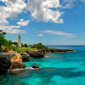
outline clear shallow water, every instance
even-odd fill
[[[61,54],[57,53],[51,54],[46,54],[46,57],[41,59],[31,59],[31,60],[27,62],[22,62],[28,67],[33,65],[37,65],[36,64],[40,66],[40,69],[36,69],[34,70],[30,69],[16,75],[11,75],[13,74],[7,75],[1,75],[0,78],[0,85],[85,85],[85,46],[49,46],[50,48],[54,48],[71,49],[75,49],[76,51],[77,52],[65,53]]]

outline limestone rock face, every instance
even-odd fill
[[[12,56],[11,60],[10,58],[11,62],[14,61],[18,61],[16,62],[22,63],[21,55],[19,53],[15,53],[15,56]]]
[[[20,53],[21,56],[23,61],[28,61],[30,59],[30,55],[26,53]]]
[[[14,51],[12,52],[6,52],[0,53],[0,73],[6,73],[7,70],[11,68],[11,69],[20,68],[25,68],[27,66],[23,64],[22,63],[21,55],[18,53]]]
[[[43,58],[44,57],[44,53],[41,51],[27,51],[25,52],[31,56],[31,57],[38,58]]]

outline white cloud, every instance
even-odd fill
[[[11,34],[22,33],[26,33],[26,31],[24,30],[13,29],[11,30],[8,31],[8,29],[6,32]]]
[[[37,36],[44,36],[42,34],[38,34]]]
[[[29,20],[24,21],[24,19],[20,19],[20,20],[21,21],[17,22],[18,26],[11,25],[13,26],[6,25],[4,24],[0,25],[0,30],[3,30],[4,32],[13,34],[16,33],[26,33],[26,31],[24,30],[19,30],[18,28],[22,27],[20,26],[24,26],[29,25],[27,24],[31,21]]]
[[[61,15],[64,13],[59,11],[58,10],[57,8],[61,7],[60,2],[59,0],[28,0],[27,7],[25,8],[29,11],[30,11],[31,14],[33,18],[38,20],[46,22],[51,21],[57,23],[63,23],[63,18],[62,20]],[[56,10],[55,11],[50,9],[51,8],[55,8]]]
[[[6,6],[0,6],[0,24],[3,24],[1,23],[5,24],[9,24],[9,21],[8,23],[7,18],[16,17],[18,16],[16,15],[22,13],[24,8],[26,7],[26,2],[25,4],[24,0],[0,0],[5,3]]]
[[[47,8],[56,8],[61,7],[59,0],[42,0],[43,2],[42,3],[42,7]]]
[[[60,31],[48,30],[44,30],[46,31],[41,31],[41,32],[49,34],[62,35],[66,35],[70,36],[71,35],[75,35],[73,34],[67,33]]]
[[[23,12],[25,7],[26,7],[26,2],[25,4],[24,0],[0,0],[1,1],[7,6],[0,6],[0,29],[8,33],[25,33],[25,30],[20,30],[16,28],[18,28],[22,27],[18,25],[19,26],[9,26],[9,22],[7,20],[8,18],[17,17],[17,14],[19,14]],[[26,25],[28,22],[28,21],[24,24]]]
[[[21,21],[17,22],[18,26],[9,26],[9,22],[6,20],[9,18],[17,17],[18,15],[18,14],[26,12],[24,13],[27,13],[26,10],[30,11],[32,18],[39,21],[49,22],[50,21],[56,23],[63,23],[63,19],[61,18],[64,12],[59,11],[58,7],[59,8],[63,8],[61,9],[66,8],[70,8],[74,7],[74,2],[78,0],[61,0],[61,1],[63,4],[61,4],[60,5],[60,0],[28,0],[27,4],[26,2],[25,4],[25,0],[0,0],[1,1],[7,6],[0,6],[0,29],[1,29],[7,32],[8,33],[20,33],[18,32],[23,33],[25,33],[25,30],[20,30],[16,28],[20,28],[21,26],[25,26],[29,24],[30,20],[26,20],[26,22],[24,19],[20,19],[20,20]],[[61,34],[65,34],[65,35],[68,34],[67,32],[66,34],[64,33],[63,33],[59,31],[60,34],[56,33],[59,35]],[[83,2],[85,2],[85,0],[80,0]],[[55,32],[54,34],[56,34]]]
[[[74,7],[74,2],[78,0],[61,0],[62,4],[63,2],[62,7],[65,8],[70,8]]]
[[[27,26],[29,24],[30,20],[28,20],[24,21],[24,19],[20,19],[20,21],[16,23],[21,26]]]
[[[85,0],[80,0],[83,2],[85,2]]]
[[[19,26],[8,26],[2,25],[1,27],[0,25],[0,30],[3,30],[4,32],[13,34],[20,33],[27,33],[25,32],[27,31],[23,30],[16,29],[21,27]]]

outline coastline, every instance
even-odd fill
[[[52,85],[55,85],[55,81],[56,82],[59,84],[61,84],[61,80],[63,85],[64,82],[65,84],[66,85],[67,83],[72,85],[74,85],[72,84],[79,85],[79,84],[75,82],[79,82],[79,80],[83,82],[83,84],[81,85],[85,85],[84,83],[85,83],[84,79],[85,80],[84,72],[85,70],[85,56],[84,58],[85,54],[85,47],[79,48],[81,47],[76,48],[72,47],[71,49],[76,49],[76,52],[68,53],[53,53],[45,54],[45,57],[43,58],[37,58],[29,59],[29,61],[23,61],[23,65],[24,63],[27,67],[25,68],[26,70],[15,72],[17,73],[10,73],[2,75],[0,75],[1,80],[0,84],[2,84],[3,81],[3,84],[9,84],[11,81],[15,85],[17,84],[15,83],[18,82],[17,85],[23,85],[21,84],[23,81],[23,84],[30,85],[32,84],[37,85],[43,83],[45,83],[48,84],[52,82],[49,80],[53,79]],[[37,65],[35,64],[39,65],[40,68],[36,69],[31,67],[33,65]],[[39,80],[35,80],[38,78],[40,80],[39,83],[37,81]],[[69,79],[72,79],[73,83],[69,82],[72,81]],[[4,75],[7,75],[6,78]],[[4,79],[6,80],[8,81],[4,81]],[[16,81],[17,82],[14,82],[12,81]],[[34,81],[33,83],[31,82]],[[68,48],[70,48],[69,46]],[[43,82],[42,80],[43,78]],[[46,57],[47,56],[49,57]],[[2,77],[3,76],[3,79]],[[19,83],[18,81],[19,80]]]
[[[41,51],[26,51],[26,53],[21,53],[13,52],[5,53],[7,52],[0,53],[0,59],[4,61],[5,62],[1,63],[1,65],[3,69],[1,69],[0,70],[1,73],[3,70],[4,69],[6,70],[4,70],[6,73],[13,73],[13,74],[21,72],[27,69],[29,69],[29,67],[25,67],[27,66],[23,64],[22,61],[28,61],[29,63],[30,58],[41,58],[46,57],[45,54],[52,53],[62,53],[75,52],[75,50],[71,49],[41,49]],[[9,63],[9,67],[8,65],[7,70],[6,67],[4,67],[5,63]],[[6,60],[3,60],[4,59]],[[6,62],[7,61],[9,62]]]

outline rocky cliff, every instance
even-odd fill
[[[0,53],[0,73],[3,74],[1,73],[6,73],[8,69],[12,69],[21,68],[25,68],[27,66],[23,64],[22,63],[22,58],[20,54],[14,51],[12,52],[8,52]]]

